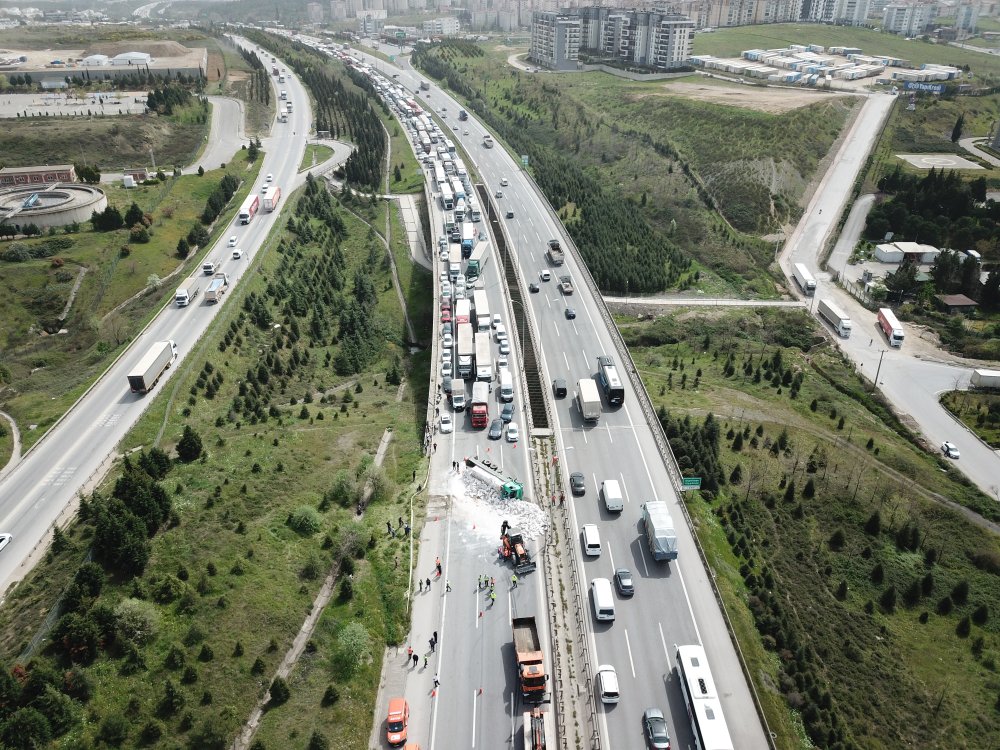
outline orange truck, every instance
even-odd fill
[[[534,703],[540,703],[546,700],[547,677],[544,667],[544,657],[538,632],[535,617],[513,617],[512,625],[514,649],[523,701]]]

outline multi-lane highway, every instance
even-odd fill
[[[171,387],[170,380],[223,305],[207,305],[202,294],[191,306],[180,308],[168,303],[136,340],[80,400],[0,483],[0,531],[13,534],[13,540],[0,557],[0,590],[4,590],[25,574],[35,549],[48,543],[52,526],[92,476],[101,469],[156,394]],[[259,181],[251,189],[259,194],[265,174],[273,173],[273,184],[281,186],[286,196],[303,178],[297,175],[311,118],[306,90],[293,76],[283,86],[298,105],[288,123],[275,123],[272,136],[266,139]],[[206,258],[217,260],[221,271],[228,273],[232,289],[252,263],[257,251],[276,221],[279,214],[259,212],[249,225],[234,224],[222,232],[218,242]],[[168,370],[149,396],[130,393],[126,375],[155,341],[174,340],[179,348],[179,360]],[[242,260],[233,260],[226,242],[231,235],[237,236],[237,246],[246,252]]]

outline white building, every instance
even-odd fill
[[[909,37],[917,36],[923,33],[928,25],[934,21],[937,16],[938,6],[930,3],[916,2],[908,3],[893,3],[886,5],[883,11],[883,30],[892,33],[900,34]]]
[[[152,61],[152,57],[147,53],[131,51],[119,54],[109,60],[111,65],[132,66],[144,66],[149,65]]]
[[[442,17],[429,20],[423,22],[422,29],[425,34],[433,36],[448,36],[457,35],[460,31],[460,25],[459,20],[455,17]]]

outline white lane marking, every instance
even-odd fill
[[[633,679],[636,677],[634,662],[631,650],[630,644],[630,640],[628,635],[628,631],[629,630],[625,629],[625,634],[626,646],[628,654],[630,664],[630,668],[632,673]]]
[[[619,476],[619,481],[626,503],[630,503],[630,502],[623,474],[620,471]]]

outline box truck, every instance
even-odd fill
[[[463,379],[468,379],[472,373],[474,356],[475,355],[474,334],[471,324],[467,323],[458,323],[457,350],[457,376]]]
[[[210,304],[219,303],[229,284],[227,273],[219,272],[210,280],[206,289],[205,298],[206,302]]]
[[[973,387],[983,389],[1000,389],[1000,370],[975,369],[972,374],[971,379],[971,383]]]
[[[585,421],[596,421],[600,418],[602,407],[600,394],[596,382],[591,378],[585,378],[578,381],[577,392],[577,404],[582,416]]]
[[[852,330],[852,324],[850,318],[835,304],[831,301],[827,300],[820,300],[818,304],[818,312],[820,316],[834,328],[840,337],[845,338],[849,338]]]
[[[678,557],[677,538],[672,518],[666,503],[662,501],[652,501],[642,504],[642,519],[649,549],[654,561],[674,560]]]
[[[185,280],[177,290],[175,294],[175,302],[178,307],[184,307],[191,303],[198,295],[200,291],[202,280],[200,276],[194,275]]]
[[[815,293],[816,287],[816,281],[804,264],[800,263],[795,263],[792,268],[794,278],[803,292],[807,296],[811,296]]]
[[[264,196],[263,205],[264,210],[268,212],[273,212],[276,208],[280,200],[281,194],[281,188],[278,186],[273,186],[267,195]]]
[[[480,333],[475,338],[475,365],[476,381],[492,382],[493,370],[491,344],[488,333]]]
[[[491,325],[491,316],[486,291],[483,289],[476,289],[473,293],[473,311],[475,316],[476,330],[482,332],[489,332]]]
[[[173,340],[155,342],[138,363],[127,377],[130,388],[133,393],[147,393],[155,384],[166,369],[170,367],[177,356],[177,346]]]
[[[482,428],[486,427],[489,421],[489,411],[488,407],[489,391],[489,385],[487,382],[477,381],[473,385],[471,404],[470,410],[472,426],[476,428]]]
[[[890,346],[897,348],[901,348],[904,338],[904,332],[902,326],[890,308],[880,308],[878,312],[877,319],[879,326],[886,337]]]

